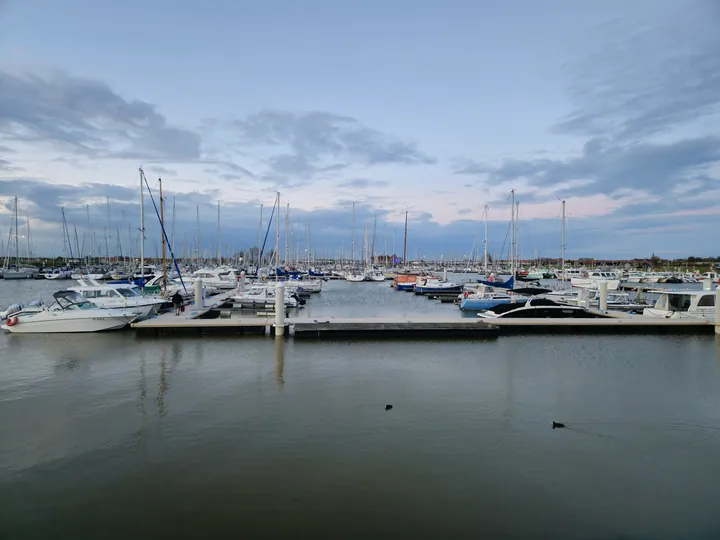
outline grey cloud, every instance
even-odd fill
[[[347,180],[339,184],[338,187],[345,188],[363,189],[375,187],[385,187],[389,185],[389,181],[380,180],[376,180],[361,178],[356,178]]]
[[[160,175],[165,176],[176,176],[178,171],[158,166],[151,166],[146,168],[146,172],[150,174]]]
[[[552,196],[567,196],[571,194],[607,192],[622,188],[648,189],[657,192],[663,192],[689,177],[695,176],[697,170],[720,160],[720,139],[715,137],[705,137],[664,144],[641,144],[615,145],[599,139],[594,139],[585,144],[580,156],[564,159],[505,160],[499,167],[486,164],[470,164],[456,171],[457,174],[485,174],[490,184],[525,178],[534,186],[543,187],[580,179],[594,180],[595,182],[571,187],[566,190],[559,190]]]
[[[0,153],[9,154],[13,154],[17,152],[13,149],[7,146],[0,145]]]
[[[555,132],[596,136],[610,136],[630,140],[660,132],[694,121],[701,116],[718,112],[720,104],[720,34],[717,30],[720,18],[717,8],[710,2],[677,3],[677,10],[656,10],[652,6],[645,19],[634,24],[618,22],[602,30],[607,37],[600,42],[600,50],[572,67],[571,96],[577,108],[555,126]]]
[[[0,126],[6,139],[30,142],[48,142],[70,151],[91,157],[173,160],[195,160],[200,157],[200,137],[192,131],[170,125],[153,105],[139,100],[126,100],[104,83],[59,73],[47,78],[32,75],[18,76],[0,71]]]
[[[264,147],[270,150],[272,154],[267,160],[270,167],[276,174],[314,176],[320,173],[339,170],[353,164],[370,166],[388,164],[432,164],[436,160],[424,153],[414,144],[363,125],[356,119],[324,112],[311,112],[298,114],[282,111],[265,111],[233,122],[233,128],[238,132],[242,144]]]

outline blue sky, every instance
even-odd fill
[[[356,203],[357,241],[377,214],[379,245],[386,228],[391,251],[393,231],[399,252],[405,209],[410,215],[409,251],[430,257],[466,255],[481,239],[483,206],[490,205],[490,252],[504,250],[510,215],[507,193],[516,188],[521,218],[520,248],[522,256],[559,256],[561,199],[568,200],[567,255],[604,257],[720,255],[720,245],[720,6],[712,0],[556,1],[549,2],[413,1],[192,1],[0,0],[0,229],[5,244],[13,195],[20,198],[21,215],[30,217],[37,252],[49,253],[61,243],[61,205],[81,236],[86,227],[86,205],[91,205],[91,226],[99,238],[107,220],[106,197],[110,198],[111,226],[129,251],[135,242],[138,217],[138,167],[142,164],[154,188],[160,175],[167,195],[176,201],[176,237],[196,237],[196,208],[200,206],[202,246],[214,253],[216,203],[220,199],[224,245],[239,249],[256,243],[260,203],[271,206],[277,189],[291,206],[291,245],[306,247],[305,227],[310,226],[312,248],[320,253],[349,251],[352,201]],[[155,221],[148,211],[148,238],[160,238]]]

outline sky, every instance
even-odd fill
[[[555,1],[405,0],[270,0],[258,1],[123,0],[0,0],[0,253],[6,251],[14,196],[19,200],[21,245],[25,250],[28,219],[33,250],[41,256],[63,252],[62,206],[75,250],[105,252],[106,236],[111,251],[137,254],[141,166],[158,202],[158,179],[162,177],[166,222],[176,253],[189,252],[198,235],[203,253],[216,254],[219,200],[222,253],[258,245],[261,203],[265,230],[276,192],[281,192],[281,246],[285,244],[285,213],[289,203],[288,242],[291,253],[351,254],[354,203],[355,255],[363,248],[365,226],[377,252],[401,253],[405,211],[408,215],[408,257],[461,258],[482,247],[487,204],[489,252],[499,257],[507,251],[512,189],[519,204],[519,249],[522,257],[559,257],[561,248],[561,200],[566,200],[566,256],[603,258],[720,256],[720,4],[713,0]],[[146,193],[146,245],[150,256],[157,252],[161,237],[156,213]]]

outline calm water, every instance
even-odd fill
[[[612,538],[718,538],[720,534],[720,341],[712,336],[559,336],[505,337],[488,341],[300,342],[255,338],[136,338],[132,332],[75,336],[0,336],[0,538],[204,538],[213,537],[260,538],[478,538],[483,537]],[[408,294],[393,297],[385,285],[355,285],[356,302],[345,298],[338,309],[369,311],[458,308],[438,305]],[[330,287],[311,307],[333,304]],[[551,430],[552,420],[566,422],[567,430]]]

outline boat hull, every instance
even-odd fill
[[[450,287],[425,287],[416,285],[414,290],[416,294],[420,295],[435,294],[441,294],[445,293],[449,294],[454,293],[461,293],[463,289],[463,285],[458,285]]]
[[[65,319],[61,317],[54,319],[49,317],[33,321],[31,315],[25,320],[20,316],[18,323],[12,326],[8,326],[6,321],[1,328],[12,334],[69,333],[89,333],[116,330],[122,329],[126,326],[133,320],[133,316],[128,315],[124,317],[111,316],[105,317],[101,316],[83,319]]]
[[[511,298],[495,299],[485,298],[487,299],[474,298],[468,297],[470,298],[463,298],[460,305],[460,309],[464,311],[481,311],[490,310],[502,304],[509,304],[512,300]]]

